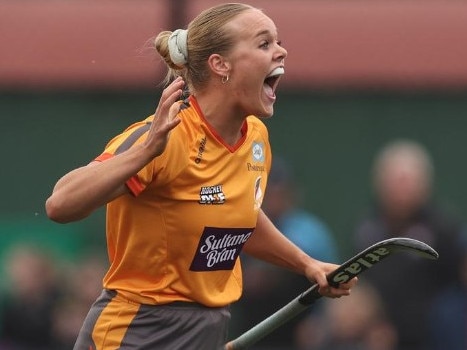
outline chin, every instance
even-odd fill
[[[261,108],[255,115],[260,118],[265,119],[269,118],[273,116],[274,110],[272,105],[268,106],[264,106],[264,104]]]
[[[272,111],[271,113],[270,113],[265,114],[259,117],[262,119],[267,119],[272,117],[273,115]]]
[[[272,117],[273,113],[272,112],[270,113],[264,111],[260,113],[254,113],[252,114],[261,119],[267,119],[271,117]]]
[[[270,109],[266,109],[265,112],[264,116],[261,118],[268,118],[272,117],[274,113],[274,109],[271,107]]]
[[[260,99],[260,100],[256,102],[257,103],[249,105],[254,108],[249,108],[250,112],[247,114],[252,115],[254,115],[259,118],[264,119],[270,118],[273,114],[274,110],[274,103],[271,103],[271,101],[265,101],[262,95]]]

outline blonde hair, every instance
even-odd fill
[[[215,53],[223,55],[227,53],[232,47],[235,41],[234,35],[226,30],[224,25],[236,16],[248,10],[253,9],[253,7],[245,4],[237,3],[228,3],[215,6],[203,11],[194,19],[189,24],[187,28],[188,33],[187,46],[187,63],[181,66],[174,63],[171,58],[168,44],[169,38],[173,32],[169,31],[163,31],[157,35],[154,41],[155,47],[167,66],[168,72],[164,81],[166,84],[173,80],[176,76],[182,76],[186,81],[190,92],[196,88],[201,89],[207,82],[209,77],[208,58]]]

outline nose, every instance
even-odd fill
[[[287,50],[283,47],[279,45],[278,46],[278,51],[276,59],[279,61],[284,61],[288,54]]]

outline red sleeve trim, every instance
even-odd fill
[[[114,154],[108,153],[103,153],[97,157],[93,160],[98,161],[100,161],[101,162],[106,160],[114,156],[112,155]]]
[[[126,185],[133,194],[134,196],[138,196],[144,189],[143,185],[142,185],[137,176],[138,175],[135,175],[130,178],[130,179],[126,181]]]

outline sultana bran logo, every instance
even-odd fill
[[[232,270],[243,246],[253,232],[254,228],[223,228],[205,227],[204,231],[202,235],[190,268],[191,271],[203,271],[226,270]]]

